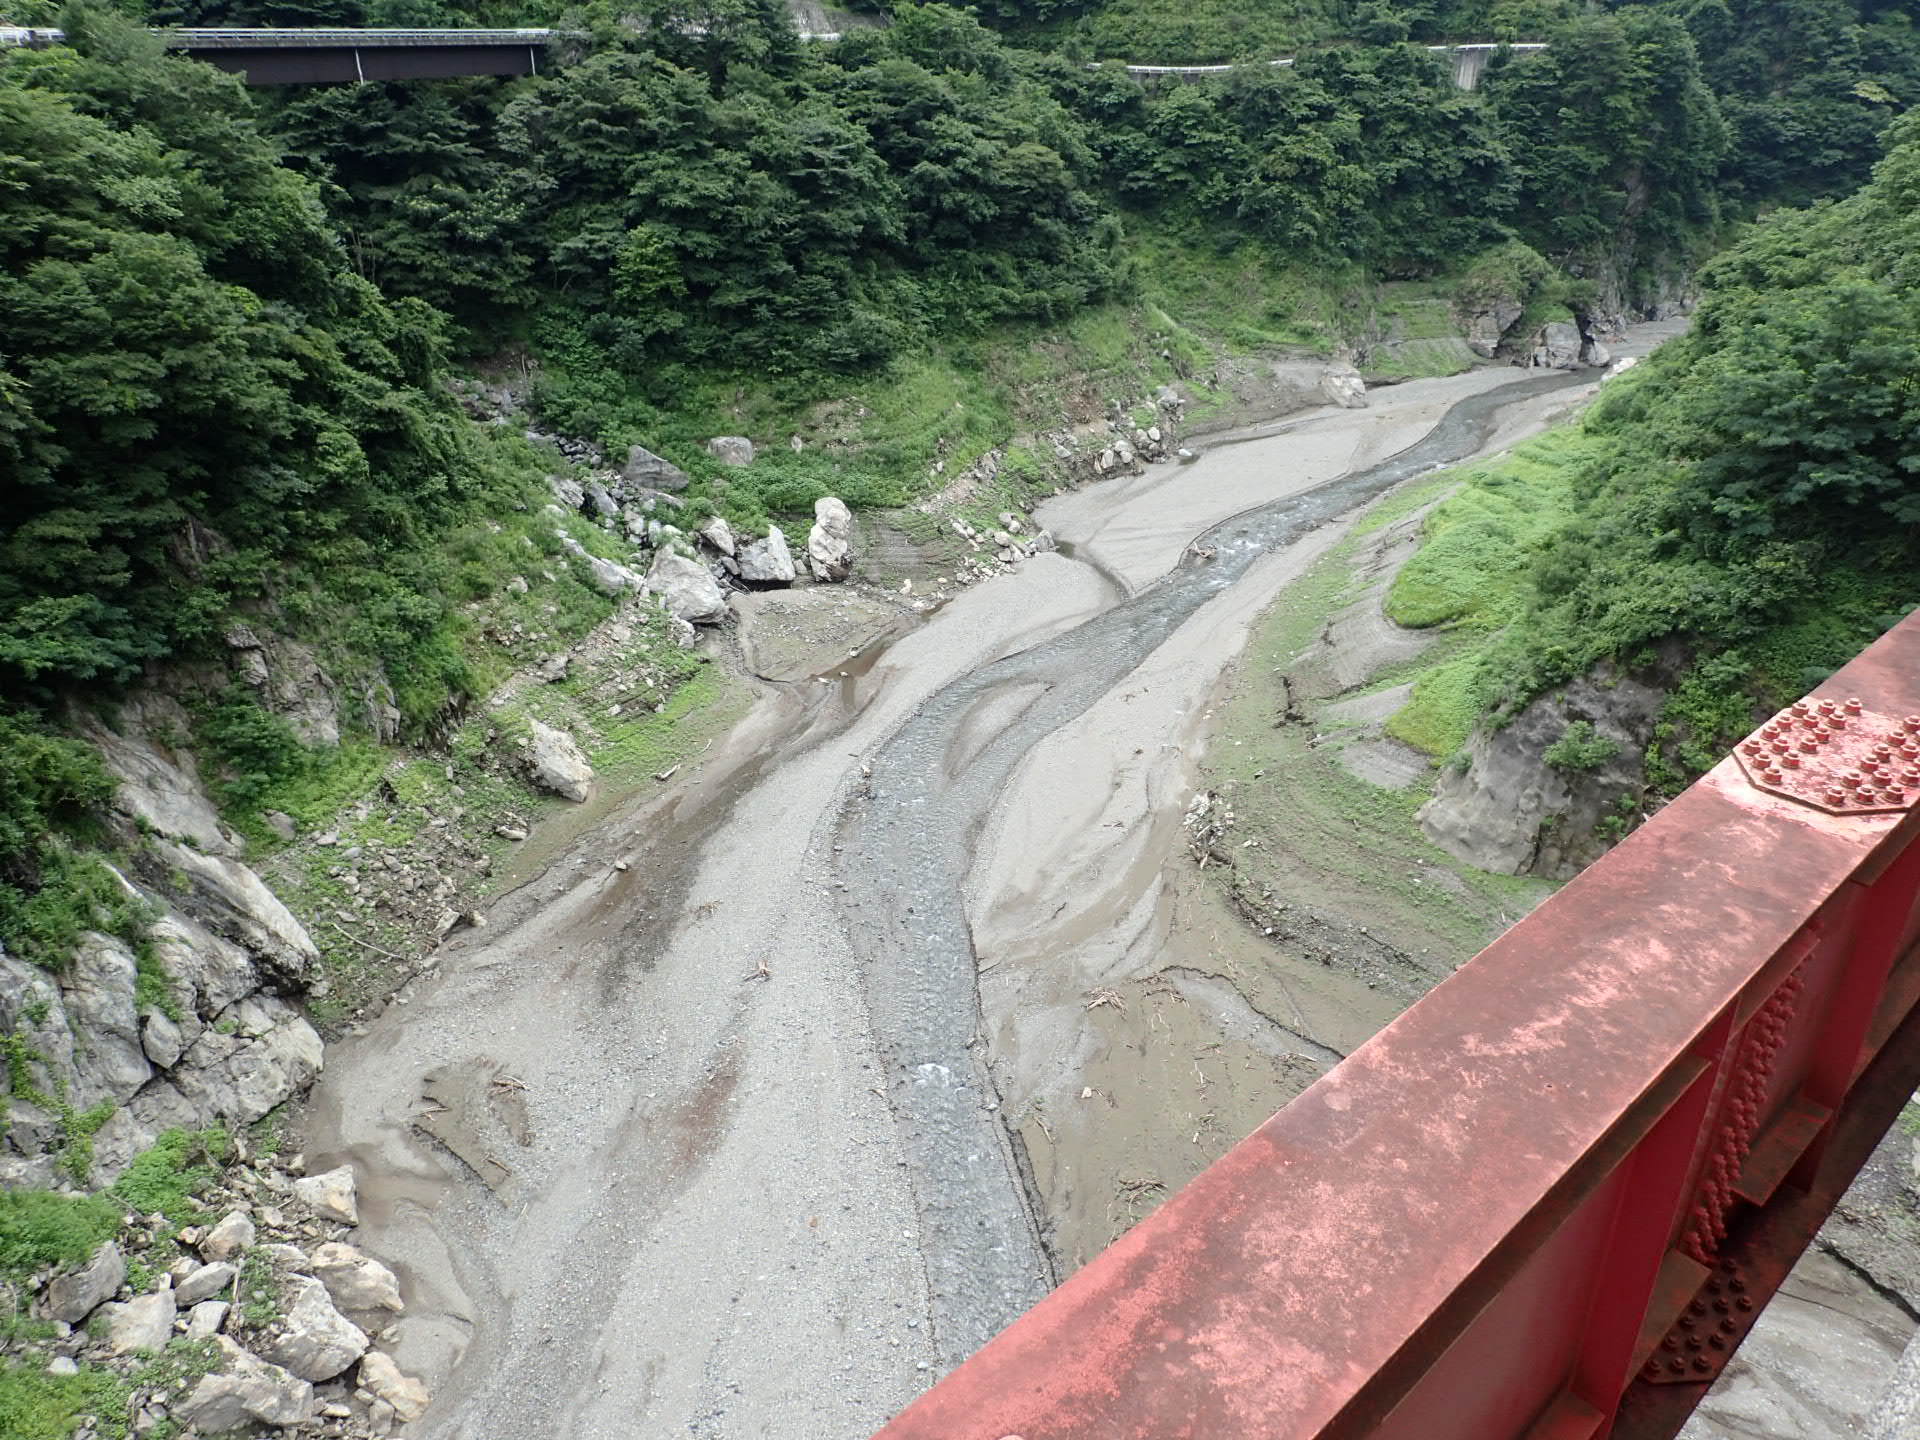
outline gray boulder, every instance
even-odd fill
[[[1365,408],[1367,403],[1365,382],[1357,370],[1350,365],[1341,365],[1329,368],[1322,377],[1321,387],[1324,398],[1330,403],[1348,409]]]
[[[383,1309],[398,1313],[405,1310],[397,1279],[390,1269],[352,1246],[341,1243],[327,1243],[316,1248],[311,1255],[312,1273],[325,1287],[337,1306],[348,1311]]]
[[[203,1377],[188,1397],[177,1406],[176,1413],[189,1427],[202,1433],[223,1433],[253,1422],[280,1427],[300,1425],[313,1415],[313,1387],[277,1365],[266,1363],[222,1335],[212,1336],[221,1353],[220,1369]]]
[[[209,1027],[171,1073],[179,1093],[203,1112],[232,1124],[251,1123],[290,1097],[304,1090],[321,1071],[325,1052],[318,1033],[292,1006],[271,996],[261,996],[233,1008],[250,1016],[258,1027],[229,1036]]]
[[[1524,313],[1524,305],[1510,297],[1496,297],[1483,301],[1466,315],[1466,342],[1472,351],[1483,358],[1492,358],[1497,351],[1507,331]]]
[[[535,720],[531,722],[531,736],[527,746],[527,756],[531,779],[542,788],[576,802],[585,802],[590,792],[594,772],[575,742],[567,733]]]
[[[193,1306],[216,1296],[230,1285],[238,1274],[238,1267],[230,1262],[214,1262],[202,1265],[177,1283],[175,1290],[176,1302],[181,1305]]]
[[[736,540],[729,524],[724,518],[716,515],[708,517],[696,528],[696,534],[720,553],[731,556],[736,554]]]
[[[727,614],[725,595],[711,573],[697,561],[668,549],[663,549],[656,554],[645,581],[646,590],[661,597],[670,613],[692,624],[718,624]]]
[[[635,571],[616,562],[593,555],[578,541],[564,531],[555,531],[563,550],[585,564],[591,583],[605,594],[616,596],[643,588],[643,578]]]
[[[125,1355],[140,1351],[160,1351],[172,1337],[177,1305],[170,1283],[164,1283],[159,1290],[124,1303],[105,1306],[102,1313],[107,1317],[107,1344],[112,1355]]]
[[[1553,322],[1544,326],[1538,336],[1531,358],[1533,368],[1575,369],[1579,367],[1583,340],[1576,325],[1564,322]]]
[[[425,1412],[431,1398],[426,1386],[417,1379],[402,1374],[391,1358],[379,1351],[369,1351],[361,1361],[357,1379],[361,1386],[392,1407],[396,1418],[406,1424],[416,1420]]]
[[[358,1224],[355,1174],[350,1165],[342,1165],[330,1171],[296,1180],[292,1188],[296,1197],[318,1216],[350,1225]]]
[[[796,567],[784,534],[777,525],[770,525],[766,537],[742,548],[737,556],[740,579],[752,583],[782,585],[792,584],[796,577]]]
[[[640,445],[633,445],[629,450],[626,462],[621,472],[623,479],[632,484],[670,493],[685,491],[690,482],[689,477],[677,467]]]
[[[198,1247],[202,1256],[209,1261],[224,1261],[244,1252],[255,1243],[256,1228],[250,1214],[244,1210],[236,1210],[229,1213],[202,1238]]]
[[[755,449],[750,439],[739,436],[722,436],[710,439],[706,446],[707,452],[723,464],[733,467],[744,467],[750,465],[755,457]]]
[[[41,1306],[46,1318],[71,1325],[78,1325],[115,1294],[125,1279],[126,1267],[117,1245],[110,1240],[99,1247],[84,1267],[56,1276],[48,1286]]]
[[[616,518],[620,513],[620,506],[604,487],[596,482],[589,482],[585,487],[586,503],[595,517],[605,519]]]
[[[259,1350],[262,1358],[307,1381],[322,1382],[342,1373],[368,1350],[369,1337],[336,1310],[323,1285],[312,1279],[292,1275],[284,1280],[284,1293],[291,1299],[285,1316]]]
[[[815,579],[823,582],[844,580],[850,575],[853,563],[852,532],[853,524],[851,513],[843,501],[835,497],[824,497],[816,502],[814,524],[809,534],[808,547],[809,566]]]
[[[580,482],[571,476],[555,474],[547,476],[547,482],[557,501],[568,510],[576,512],[583,509],[585,502],[585,491]]]
[[[191,1307],[185,1336],[189,1340],[203,1340],[218,1334],[223,1328],[231,1307],[227,1301],[205,1300]]]

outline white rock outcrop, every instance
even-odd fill
[[[246,1210],[236,1210],[229,1213],[203,1236],[198,1247],[203,1258],[211,1262],[230,1260],[253,1245],[256,1237],[256,1225]]]
[[[125,1279],[126,1266],[117,1245],[109,1240],[100,1246],[86,1264],[78,1269],[56,1276],[49,1284],[42,1302],[42,1311],[47,1319],[72,1325],[79,1325],[102,1304],[111,1299]]]
[[[163,1283],[160,1289],[152,1293],[139,1296],[125,1303],[105,1306],[109,1353],[118,1356],[143,1351],[158,1352],[172,1337],[177,1305],[170,1283]]]
[[[706,447],[708,453],[723,464],[733,467],[744,467],[752,464],[755,457],[755,447],[750,439],[740,436],[719,436],[708,440]]]
[[[715,515],[709,517],[700,523],[695,532],[699,537],[720,553],[729,556],[736,555],[737,542],[730,525],[723,517]]]

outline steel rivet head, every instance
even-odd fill
[[[1829,699],[1821,699],[1817,705],[1817,709],[1823,714],[1831,714],[1837,708],[1835,702]]]
[[[1836,788],[1830,788],[1825,793],[1825,803],[1831,806],[1841,806],[1845,804],[1846,795],[1843,790]]]
[[[1857,697],[1849,697],[1845,702],[1845,709],[1851,713],[1858,714],[1862,709],[1862,701]]]
[[[1721,1335],[1715,1334],[1709,1338],[1709,1345],[1716,1350],[1725,1350],[1727,1342]]]
[[[1685,1360],[1677,1357],[1669,1361],[1668,1368],[1672,1374],[1684,1374],[1688,1365]]]
[[[1804,700],[1800,700],[1792,703],[1789,708],[1792,714],[1796,715],[1804,715],[1809,709],[1808,703]]]
[[[1679,1349],[1680,1343],[1679,1338],[1675,1335],[1669,1334],[1662,1340],[1662,1347],[1670,1351],[1675,1351]]]
[[[1911,715],[1904,717],[1903,724],[1905,729],[1911,732],[1920,732],[1920,715]]]
[[[1836,714],[1830,718],[1829,724],[1833,730],[1838,731],[1848,729],[1847,717],[1843,714]]]
[[[1706,1356],[1695,1356],[1693,1362],[1693,1368],[1696,1372],[1703,1373],[1709,1372],[1713,1366]]]

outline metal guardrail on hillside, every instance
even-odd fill
[[[1664,1440],[1682,1426],[1920,1079],[1920,613],[1915,613],[1802,702],[1767,723],[1718,766],[1042,1301],[881,1432],[883,1440]]]

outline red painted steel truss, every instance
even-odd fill
[[[1679,1428],[1920,1080],[1920,771],[1920,615],[1913,616],[1749,742],[1108,1249],[880,1432],[884,1440],[1496,1440],[1668,1440]]]

